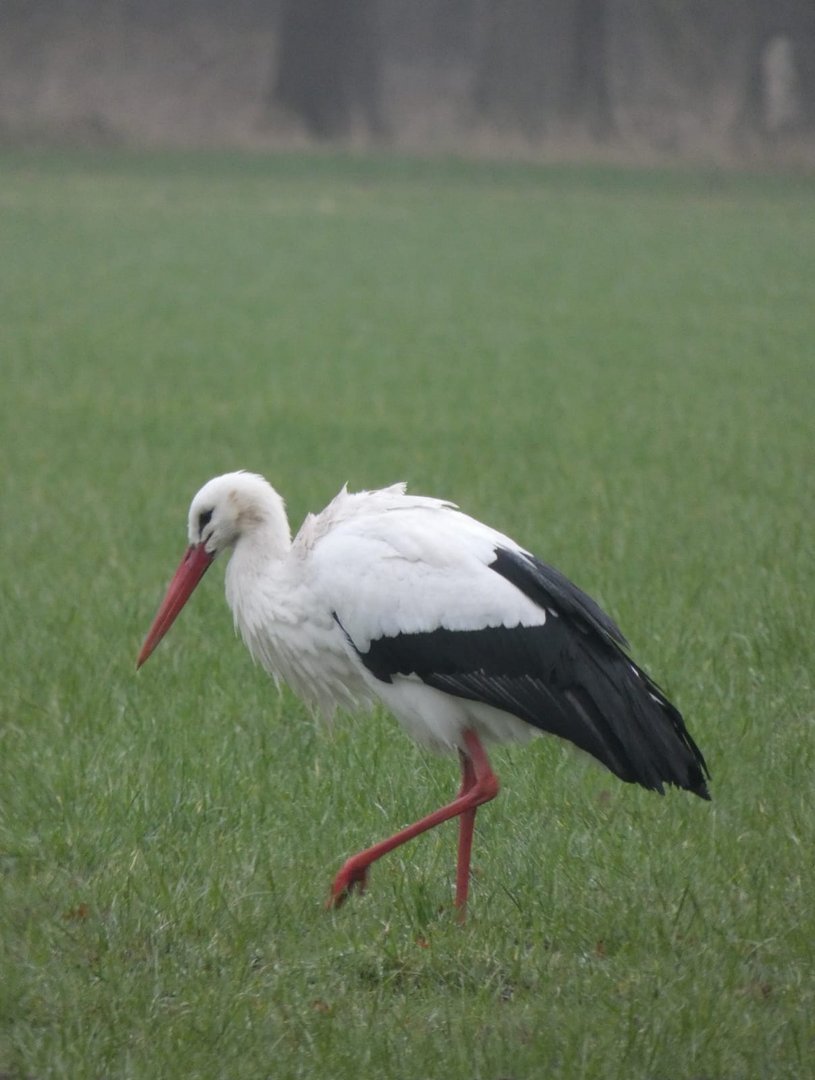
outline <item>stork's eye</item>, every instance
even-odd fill
[[[199,527],[199,536],[203,533],[204,528],[210,523],[213,515],[213,510],[209,509],[200,513],[198,521]]]

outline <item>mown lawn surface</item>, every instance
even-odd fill
[[[815,441],[815,183],[805,179],[298,156],[261,158],[7,153],[0,158],[0,415],[3,445],[0,688],[0,1073],[17,1078],[273,1078],[754,1080],[811,1076],[815,1055],[815,709],[813,705]],[[417,751],[387,716],[345,717],[324,731],[286,691],[280,696],[233,635],[216,568],[146,669],[135,675],[134,656],[184,544],[187,502],[208,476],[240,466],[265,473],[287,498],[294,523],[337,491],[407,479],[413,490],[451,498],[565,570],[618,618],[638,658],[679,704],[712,769],[712,805],[675,791],[664,799],[620,783],[550,739],[494,752],[503,794],[479,815],[470,917],[462,929],[451,911],[455,828],[440,828],[375,866],[369,892],[333,915],[322,909],[331,878],[346,856],[446,800],[457,786],[456,762]]]

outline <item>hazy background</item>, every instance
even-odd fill
[[[99,145],[263,147],[328,142],[494,155],[593,156],[635,160],[657,157],[779,163],[815,161],[815,3],[811,0],[455,0],[71,0],[7,0],[0,8],[0,139],[6,143],[49,142]]]

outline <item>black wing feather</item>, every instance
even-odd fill
[[[617,625],[594,600],[557,569],[546,564],[527,552],[498,548],[490,569],[507,579],[538,605],[548,609],[553,608],[563,615],[571,617],[587,629],[593,629],[617,642],[620,646],[627,647],[628,643]]]
[[[626,641],[616,625],[589,596],[557,571],[526,554],[501,548],[490,566],[548,612],[545,624],[537,626],[492,627],[476,630],[452,630],[441,627],[427,632],[400,634],[373,640],[367,652],[358,652],[363,663],[377,678],[390,683],[394,675],[416,675],[430,686],[462,698],[482,702],[512,714],[538,728],[568,740],[598,759],[622,780],[662,792],[665,782],[709,798],[705,778],[708,774],[704,758],[688,732],[681,715],[651,678],[622,651]]]

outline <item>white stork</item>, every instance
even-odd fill
[[[340,906],[353,888],[365,889],[369,865],[389,851],[447,819],[460,818],[455,903],[462,915],[467,901],[471,849],[476,808],[496,796],[500,787],[482,743],[527,737],[535,731],[557,734],[595,757],[620,779],[663,793],[667,783],[708,799],[706,763],[678,712],[648,675],[629,658],[621,631],[587,594],[506,536],[464,514],[449,502],[407,494],[402,483],[373,492],[340,492],[320,515],[309,515],[292,541],[283,500],[263,477],[237,471],[211,479],[193,498],[188,519],[189,545],[139,653],[138,667],[149,657],[216,556],[232,548],[226,575],[226,595],[237,627],[254,659],[324,714],[383,702],[416,740],[435,749],[459,751],[462,785],[454,801],[345,861],[333,883],[329,906]]]

